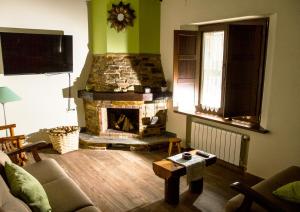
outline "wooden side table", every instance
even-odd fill
[[[185,175],[186,173],[186,168],[182,165],[177,164],[171,161],[163,159],[159,161],[153,162],[153,169],[155,174],[159,177],[164,179],[165,181],[165,201],[170,204],[178,204],[179,202],[179,189],[180,177]],[[203,189],[203,177],[202,179],[195,181],[191,182],[189,186],[189,190],[194,193],[202,193]],[[215,163],[217,159],[215,155],[210,154],[209,158],[205,158],[206,164],[206,166],[209,166]],[[197,150],[193,150],[189,152],[192,154],[196,154]]]

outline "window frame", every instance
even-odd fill
[[[209,120],[226,123],[232,125],[242,126],[242,128],[251,129],[255,129],[264,133],[267,131],[260,127],[262,105],[263,93],[264,82],[265,68],[267,53],[268,33],[269,17],[264,18],[260,18],[237,21],[227,22],[212,24],[207,24],[198,26],[198,38],[197,47],[199,55],[198,56],[198,63],[196,71],[195,69],[196,74],[195,83],[195,103],[197,108],[197,112],[191,113],[189,111],[189,114],[202,118]],[[236,26],[240,25],[247,26],[245,25],[261,26],[262,34],[260,38],[259,37],[261,43],[259,47],[260,55],[256,57],[257,62],[259,59],[259,70],[256,71],[259,75],[256,90],[257,88],[257,92],[255,96],[256,104],[256,112],[255,116],[246,116],[248,115],[233,117],[225,117],[224,110],[225,112],[226,98],[226,92],[228,68],[228,62],[229,34],[230,26]],[[203,32],[212,32],[214,31],[224,31],[224,39],[223,62],[222,74],[221,99],[221,104],[220,108],[217,112],[204,110],[200,107],[201,98],[202,78],[201,80],[202,75],[203,59]],[[178,111],[175,107],[175,112],[186,113],[182,111]],[[174,57],[174,64],[176,63]],[[174,44],[174,50],[175,48],[175,42]],[[174,54],[175,57],[175,51]]]
[[[201,97],[201,90],[202,62],[203,56],[202,58],[203,46],[203,33],[205,32],[220,31],[224,31],[224,48],[223,57],[222,80],[221,103],[221,106],[218,112],[208,111],[202,109],[201,106],[199,108],[201,112],[208,114],[217,115],[225,119],[229,119],[230,120],[235,119],[241,121],[250,122],[251,124],[258,125],[260,124],[262,100],[263,96],[264,76],[265,68],[266,54],[268,35],[268,26],[269,18],[261,18],[257,19],[254,19],[238,21],[213,24],[202,25],[197,28],[200,34],[200,54],[199,77],[200,75],[199,82],[198,101],[198,105],[200,105]],[[258,92],[257,96],[258,102],[256,106],[257,113],[256,116],[249,116],[243,115],[245,116],[231,117],[224,117],[224,113],[226,102],[226,90],[227,78],[226,80],[227,72],[228,54],[229,34],[229,30],[230,26],[234,26],[235,25],[261,25],[265,27],[263,31],[262,40],[263,45],[261,45],[262,50],[261,51],[260,62],[261,70],[259,72]]]
[[[224,64],[227,59],[227,51],[224,51],[227,49],[228,33],[228,27],[224,24],[213,24],[211,25],[203,25],[198,27],[199,37],[200,38],[199,45],[200,52],[199,57],[200,57],[199,62],[200,60],[199,71],[199,84],[198,89],[199,87],[198,94],[198,100],[197,104],[200,106],[199,108],[201,112],[214,115],[222,116],[222,115],[224,111],[224,103],[225,105],[224,98],[224,94],[225,88],[224,77],[226,73],[226,67]],[[202,84],[201,86],[202,78],[203,57],[203,33],[208,32],[215,32],[217,31],[224,31],[224,41],[223,60],[222,75],[221,96],[221,104],[220,109],[216,112],[203,110],[200,105],[201,101],[201,92]]]

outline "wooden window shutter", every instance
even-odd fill
[[[264,24],[230,24],[228,30],[228,40],[227,59],[225,79],[226,80],[225,97],[224,117],[253,116],[257,119],[259,119],[262,98],[265,54],[265,48],[267,29],[267,23],[265,20]]]
[[[174,70],[174,93],[181,91],[182,96],[184,101],[185,97],[192,97],[193,101],[191,104],[198,104],[199,80],[199,58],[200,60],[199,51],[199,32],[195,31],[191,31],[176,30],[174,33],[174,62],[173,66]]]

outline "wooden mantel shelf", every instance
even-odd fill
[[[111,92],[97,92],[93,91],[79,90],[78,93],[78,97],[90,101],[100,100],[115,101],[152,101],[161,98],[167,98],[173,95],[169,92],[159,94],[147,93],[123,92],[125,93]]]
[[[97,100],[102,100],[121,101],[152,101],[153,99],[153,94],[151,93],[146,94],[142,93],[126,92],[99,92],[91,91],[79,90],[78,93],[78,97],[83,99],[92,101]]]

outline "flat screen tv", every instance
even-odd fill
[[[4,75],[34,74],[54,73],[71,72],[73,71],[73,45],[72,36],[68,35],[60,35],[16,33],[8,33],[0,32],[3,67]]]

